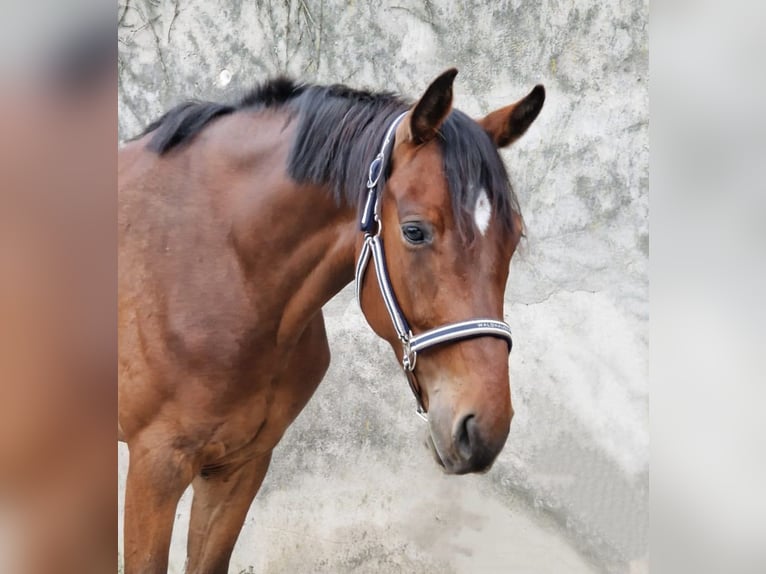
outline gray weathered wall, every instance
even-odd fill
[[[648,424],[648,53],[646,0],[571,1],[563,0],[440,3],[423,0],[380,2],[321,0],[248,1],[244,0],[120,0],[120,138],[129,137],[162,111],[186,97],[229,99],[268,75],[284,71],[303,79],[396,90],[415,98],[442,69],[457,65],[456,106],[476,116],[522,97],[536,82],[544,83],[549,94],[542,113],[527,135],[505,154],[526,221],[529,235],[514,260],[506,295],[506,318],[515,330],[511,385],[516,414],[507,446],[487,476],[443,477],[422,445],[424,427],[414,414],[412,397],[389,348],[371,333],[347,288],[325,308],[334,361],[317,394],[282,442],[235,551],[234,570],[265,572],[642,572],[647,558]],[[182,572],[188,497],[180,508],[170,571]],[[121,488],[127,463],[126,451],[121,447]]]

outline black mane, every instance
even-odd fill
[[[360,206],[366,194],[365,183],[370,162],[378,152],[384,134],[393,119],[410,106],[409,102],[391,93],[362,91],[339,85],[324,86],[300,84],[282,76],[259,85],[234,104],[193,101],[180,104],[149,125],[139,137],[152,133],[147,148],[161,155],[190,142],[203,128],[216,118],[242,110],[263,107],[285,107],[298,122],[287,162],[287,172],[297,182],[329,185],[337,202]],[[519,213],[519,207],[504,165],[493,142],[479,125],[461,111],[453,110],[441,127],[438,141],[442,149],[444,170],[451,196],[456,221],[461,231],[472,228],[469,219],[481,189],[486,190],[494,215],[510,230],[514,226],[512,211]]]

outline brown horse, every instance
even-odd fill
[[[343,86],[297,85],[283,78],[263,84],[233,106],[191,101],[170,111],[119,152],[119,433],[131,452],[125,506],[125,572],[166,572],[171,533],[177,502],[189,483],[194,489],[188,540],[188,572],[224,573],[247,512],[266,473],[273,448],[313,394],[331,361],[321,307],[353,279],[356,264],[360,304],[372,330],[388,341],[403,364],[422,411],[426,412],[435,456],[448,474],[486,471],[506,442],[512,416],[508,371],[509,329],[502,321],[504,293],[511,257],[523,231],[518,206],[497,148],[510,144],[525,132],[544,104],[542,85],[518,102],[493,112],[477,122],[452,107],[452,85],[457,71],[452,68],[436,79],[413,106],[391,94],[356,91]]]

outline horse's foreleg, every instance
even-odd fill
[[[125,574],[167,574],[170,541],[178,501],[195,473],[192,462],[187,454],[177,449],[158,447],[163,441],[138,439],[129,442],[130,459],[126,486],[124,548]]]
[[[271,451],[264,455],[249,461],[233,470],[226,469],[203,476],[197,476],[193,482],[194,493],[190,521],[187,551],[188,559],[187,574],[226,574],[233,549],[251,504],[267,472],[271,456]]]
[[[188,556],[187,574],[226,574],[231,554],[250,506],[266,474],[271,456],[270,452],[235,468],[223,468],[195,478],[193,484],[194,489],[187,550]],[[328,368],[330,357],[322,314],[318,313],[306,328],[297,346],[299,355],[285,361],[285,368],[275,389],[268,428],[261,432],[271,435],[269,439],[263,438],[263,443],[276,444],[284,431],[295,418],[310,398]]]

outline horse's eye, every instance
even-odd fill
[[[407,241],[413,244],[420,244],[424,243],[426,239],[426,235],[423,229],[417,225],[413,224],[406,224],[402,226],[402,230],[403,234]]]

